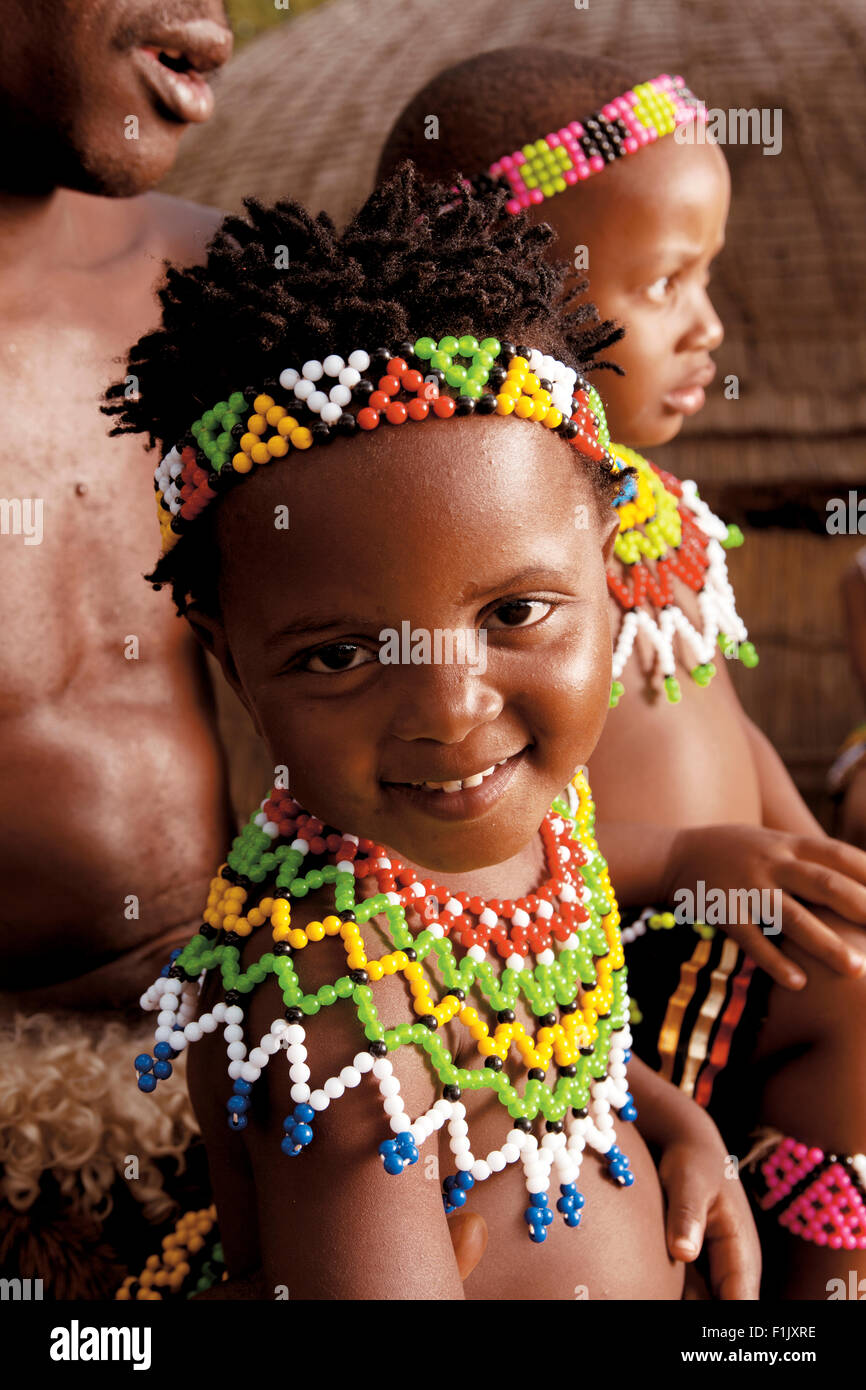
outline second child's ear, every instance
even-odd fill
[[[609,566],[613,557],[614,545],[619,529],[619,513],[614,508],[614,515],[606,519],[603,534],[602,553],[605,567]]]
[[[227,681],[247,710],[257,731],[261,734],[255,711],[252,707],[242,683],[221,620],[193,603],[187,607],[184,615],[200,644],[218,663]]]

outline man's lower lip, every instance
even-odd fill
[[[677,412],[688,415],[695,414],[703,408],[706,400],[705,388],[701,386],[683,388],[668,393],[662,400],[665,405]]]
[[[442,820],[470,820],[481,816],[500,799],[516,773],[527,751],[523,749],[500,766],[478,786],[451,793],[430,790],[401,783],[382,783],[388,792],[399,799],[401,803],[413,805],[425,813]]]
[[[213,93],[203,77],[195,71],[177,72],[161,63],[154,50],[139,48],[134,51],[133,58],[138,70],[162,111],[179,123],[201,123],[209,120],[214,108]]]

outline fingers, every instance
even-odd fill
[[[758,926],[752,925],[731,924],[724,929],[774,981],[783,987],[796,991],[801,989],[807,984],[807,977],[803,970],[767,938]],[[783,896],[783,919],[785,900]]]
[[[460,1278],[465,1281],[481,1261],[488,1241],[488,1230],[485,1220],[476,1212],[464,1209],[452,1214],[448,1219],[448,1225]]]
[[[782,901],[783,930],[787,938],[838,974],[858,977],[866,968],[866,958],[847,944],[834,930],[822,922],[804,905],[786,893]]]
[[[744,1190],[738,1179],[726,1179],[722,1183],[709,1214],[707,1226],[707,1243],[710,1271],[710,1282],[715,1298],[724,1301],[753,1301],[759,1299],[761,1270],[761,1253],[759,1239]]]
[[[688,1263],[696,1259],[703,1245],[708,1203],[713,1194],[702,1170],[690,1167],[688,1150],[670,1148],[665,1151],[659,1167],[659,1175],[662,1182],[667,1202],[666,1235],[669,1252],[673,1258]]]
[[[800,837],[794,847],[798,859],[826,865],[866,886],[866,851],[837,839],[828,836],[819,838]]]
[[[849,920],[861,925],[866,923],[866,888],[845,873],[841,872],[827,864],[803,860],[792,860],[779,867],[779,880],[783,888],[797,896],[826,907]]]

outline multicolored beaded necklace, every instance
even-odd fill
[[[141,999],[142,1008],[159,1011],[153,1052],[134,1059],[140,1090],[151,1091],[172,1073],[172,1060],[191,1043],[222,1026],[233,1090],[227,1103],[228,1125],[237,1132],[246,1128],[252,1087],[268,1064],[288,1064],[294,1110],[283,1122],[282,1152],[299,1156],[314,1139],[316,1117],[369,1074],[378,1086],[389,1133],[378,1148],[385,1171],[395,1176],[419,1159],[419,1145],[447,1124],[455,1171],[443,1181],[445,1212],[462,1207],[473,1185],[520,1161],[530,1200],[524,1214],[531,1240],[541,1243],[554,1216],[547,1199],[554,1175],[560,1189],[555,1206],[569,1227],[578,1226],[583,1199],[576,1186],[585,1149],[598,1153],[614,1181],[627,1187],[634,1179],[615,1138],[613,1111],[628,1122],[637,1116],[625,1079],[630,1045],[626,977],[617,908],[606,865],[593,835],[594,810],[586,777],[580,772],[554,802],[541,827],[548,877],[535,892],[517,900],[489,900],[462,892],[455,894],[418,875],[375,842],[331,829],[276,787],[243,829],[211,886],[200,930],[172,959]],[[353,1005],[365,1044],[338,1073],[311,1090],[304,1020],[340,1003]],[[411,1120],[389,1055],[407,1046],[423,1049],[439,1079],[443,1094],[425,1114]],[[491,1090],[512,1121],[500,1148],[478,1157],[472,1151],[463,1092]],[[302,952],[326,936],[340,937],[346,953],[346,973],[312,993],[305,991],[296,969]],[[248,1050],[243,1031],[245,996],[273,974],[285,1008],[257,1045]],[[388,1025],[379,1018],[373,986],[385,976],[400,972],[409,984],[416,1021]],[[485,1065],[458,1066],[438,1030],[453,1019],[464,1025]],[[292,900],[333,887],[334,909],[302,927],[292,927]],[[240,965],[240,943],[269,922],[273,945],[243,971]],[[370,956],[360,929],[378,915],[384,917],[392,944],[378,957]],[[200,985],[217,969],[226,995],[210,1011],[195,1018]],[[505,1070],[512,1048],[529,1071],[522,1092]],[[515,1016],[521,996],[538,1022],[534,1035]],[[378,891],[360,902],[356,897],[356,881],[374,875]],[[406,920],[411,909],[419,910],[424,926],[414,936]],[[541,1139],[532,1131],[535,1121],[545,1122]],[[556,1081],[545,1080],[554,1065]]]

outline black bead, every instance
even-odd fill
[[[474,397],[461,395],[457,398],[456,407],[456,414],[464,416],[475,413],[476,403]]]
[[[240,1005],[242,1001],[242,996],[239,990],[228,990],[225,995],[225,1003],[229,1006]]]
[[[279,390],[279,383],[277,379],[269,376],[263,383],[263,392],[273,397]]]
[[[379,1041],[370,1042],[368,1050],[375,1058],[384,1057],[387,1053],[387,1046],[384,1041],[379,1040]]]
[[[199,929],[199,934],[207,940],[211,940],[217,936],[217,929],[206,923],[202,923]]]
[[[437,1019],[432,1015],[425,1015],[420,1018],[420,1022],[431,1031],[436,1031],[439,1025]]]
[[[576,1076],[577,1070],[576,1066],[572,1064],[558,1068],[558,1074],[563,1077],[572,1077]]]
[[[240,939],[239,935],[233,931],[226,931],[223,936],[223,945],[233,946],[237,944]]]
[[[505,381],[507,374],[504,368],[496,363],[488,372],[488,384],[492,386],[499,386]]]
[[[355,417],[349,413],[344,411],[339,420],[334,424],[333,429],[336,433],[342,436],[350,436],[357,432],[358,426]]]
[[[367,401],[375,388],[373,382],[366,378],[363,378],[351,388],[353,401],[363,403]]]
[[[496,396],[490,393],[485,393],[476,401],[476,410],[478,414],[486,415],[494,413],[497,407]]]
[[[170,523],[170,530],[178,535],[183,529],[183,521],[179,515],[174,515]]]
[[[555,1013],[547,1013],[540,1018],[539,1022],[542,1027],[551,1027],[555,1025],[557,1021],[557,1017]]]
[[[392,359],[393,354],[390,348],[384,346],[380,346],[373,351],[370,355],[371,359],[371,364],[380,361],[386,363]]]
[[[223,880],[231,884],[236,884],[238,875],[237,873],[230,865],[226,864],[221,873]]]
[[[497,1016],[497,1021],[500,1023],[509,1023],[514,1022],[515,1016],[514,1012],[509,1009],[498,1011]]]
[[[586,1108],[572,1107],[572,1113],[573,1117],[578,1118],[585,1118],[587,1114]]]
[[[292,896],[288,889],[278,889],[273,892],[272,896],[274,901],[283,901],[292,902]]]
[[[449,1084],[444,1087],[443,1092],[444,1098],[453,1102],[460,1099],[461,1089],[458,1084]]]
[[[494,1056],[490,1056],[485,1059],[485,1066],[496,1072],[500,1071],[503,1067],[503,1063],[501,1058]]]
[[[417,961],[417,953],[414,948],[409,947],[405,949],[404,953],[409,961],[413,962]]]
[[[529,1069],[528,1076],[530,1080],[544,1081],[546,1075],[545,1070],[538,1067]]]
[[[361,969],[353,969],[348,972],[350,979],[357,985],[366,985],[368,982],[368,973]]]
[[[168,978],[175,979],[186,979],[186,972],[184,968],[175,963],[176,964],[172,964],[168,972]]]
[[[460,988],[455,988],[449,991],[451,995],[460,1001],[464,1001],[466,996],[464,991]]]
[[[577,422],[571,419],[564,419],[558,428],[558,432],[567,440],[573,439],[578,434],[579,426]]]
[[[294,1023],[298,1023],[302,1021],[303,1017],[303,1012],[301,1008],[297,1006],[292,1006],[285,1009],[284,1016],[287,1022]]]
[[[581,1046],[579,1050],[581,1056],[592,1056],[594,1051],[593,1047],[585,1047]]]
[[[578,1006],[577,999],[569,1003],[560,1005],[560,1015],[567,1015],[573,1013],[577,1010]]]
[[[356,916],[353,910],[344,910],[339,913],[340,920],[343,922],[356,922],[357,920]]]
[[[283,941],[275,944],[272,953],[276,956],[292,956],[292,949],[288,942]]]
[[[415,355],[415,344],[409,342],[408,338],[403,342],[397,344],[397,352],[398,356],[403,358],[404,362],[410,362]]]
[[[334,437],[329,426],[321,421],[319,421],[311,426],[311,432],[315,444],[326,444],[332,442]]]
[[[426,380],[429,378],[433,378],[441,389],[446,383],[446,376],[444,371],[427,366],[423,374]]]
[[[532,1129],[532,1125],[529,1119],[522,1117],[514,1121],[514,1128],[525,1133],[530,1133]]]
[[[546,1130],[551,1133],[561,1133],[564,1127],[562,1121],[550,1120],[546,1122]]]
[[[246,426],[242,423],[238,423],[231,428],[230,437],[235,441],[239,441],[242,436],[246,433]]]
[[[552,392],[553,388],[553,383],[548,379],[544,378],[540,378],[539,382],[540,388],[548,392]]]
[[[516,350],[516,355],[528,359],[530,355],[530,349],[523,345],[517,345]]]
[[[517,350],[514,344],[509,341],[500,339],[500,355],[504,358],[506,363],[517,354]]]
[[[259,389],[254,386],[247,386],[242,393],[247,400],[250,405],[259,394]]]

